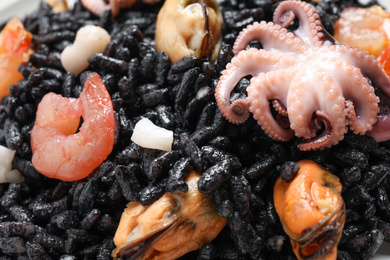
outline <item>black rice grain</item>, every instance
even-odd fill
[[[31,211],[26,207],[21,205],[13,205],[15,206],[11,206],[8,210],[9,214],[17,221],[24,222],[32,222],[34,217]]]
[[[65,241],[59,237],[54,235],[51,235],[47,233],[43,232],[39,232],[35,235],[34,240],[45,248],[48,248],[56,250],[60,252],[65,252]]]
[[[12,236],[24,237],[28,238],[35,234],[36,230],[35,226],[33,223],[29,222],[4,222],[0,223],[0,237],[14,237]]]
[[[300,168],[298,164],[294,162],[286,162],[281,166],[276,168],[280,171],[280,177],[287,182],[289,182],[293,180],[297,174]]]
[[[164,194],[165,190],[165,184],[163,183],[155,183],[151,182],[149,186],[145,187],[142,191],[140,197],[140,201],[142,205],[148,205],[156,201],[157,200]]]
[[[26,245],[26,249],[29,259],[34,260],[48,260],[52,259],[48,254],[44,248],[38,243],[31,242],[27,242]]]
[[[229,179],[232,175],[232,167],[230,161],[231,160],[225,159],[214,165],[206,170],[201,177],[198,182],[198,188],[200,192],[207,194],[209,194],[216,190],[220,187],[222,183]]]
[[[187,175],[190,168],[190,158],[186,157],[178,160],[177,161],[169,171],[169,176],[167,182],[167,190],[175,193],[180,192],[187,192],[188,190],[188,186],[184,180]]]
[[[241,216],[245,215],[249,212],[250,208],[251,190],[251,188],[249,183],[247,179],[242,175],[238,176],[232,176],[231,181],[233,201],[234,202],[235,210],[240,213]]]
[[[128,64],[124,61],[106,56],[102,54],[96,54],[91,56],[88,60],[88,61],[91,65],[97,69],[105,70],[105,71],[113,73],[123,73],[128,71]]]
[[[201,172],[205,169],[205,164],[203,160],[201,151],[194,141],[186,134],[182,134],[180,137],[180,144],[183,151],[191,160],[191,166],[193,166],[196,171]]]
[[[0,238],[0,250],[1,250],[6,254],[20,254],[25,252],[26,250],[26,243],[24,239],[19,237],[9,237],[7,238]]]

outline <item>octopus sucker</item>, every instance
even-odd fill
[[[333,77],[328,77],[317,83],[318,85],[315,91],[310,91],[313,84],[316,84],[313,78],[307,78],[299,72],[296,78],[299,78],[298,83],[292,82],[292,85],[297,84],[299,86],[294,88],[288,93],[288,97],[298,95],[295,93],[299,92],[300,99],[292,104],[287,101],[287,108],[291,107],[300,112],[298,112],[289,116],[289,119],[294,122],[299,122],[291,129],[295,131],[296,136],[311,140],[311,142],[317,146],[325,145],[325,141],[336,144],[340,138],[338,131],[333,131],[333,129],[344,128],[346,123],[345,121],[341,126],[335,121],[338,117],[342,116],[346,117],[346,114],[343,110],[342,113],[336,113],[333,109],[334,106],[344,107],[343,100],[336,98],[341,95],[341,91],[337,85],[331,87],[330,83],[333,81]],[[332,138],[324,138],[322,135],[317,138],[313,137],[321,125],[325,126],[324,133],[325,133]],[[321,115],[322,121],[328,122],[324,124],[313,123],[313,115]],[[313,75],[322,74],[321,70],[314,69],[309,72]],[[334,133],[331,136],[330,133]],[[319,140],[323,140],[320,143]]]
[[[279,25],[277,25],[272,22],[265,23],[264,21],[260,23],[256,22],[254,24],[250,25],[243,30],[239,35],[236,40],[233,46],[233,53],[236,55],[246,47],[249,42],[256,40],[260,42],[265,50],[275,48],[275,45],[282,49],[286,52],[290,51],[293,52],[301,52],[307,50],[304,48],[302,48],[302,43],[299,39],[291,44],[286,44],[280,45],[279,43],[280,41],[286,43],[286,39],[292,37],[287,35],[287,30],[283,28]]]
[[[348,56],[348,61],[355,67],[359,68],[361,71],[361,75],[369,77],[373,81],[375,85],[379,88],[388,96],[390,96],[390,78],[386,73],[383,68],[375,58],[375,57],[371,55],[366,51],[361,50],[356,48],[357,47],[352,47],[346,44],[347,45],[336,45],[335,52],[339,51],[344,53],[351,49],[355,49],[355,54]]]
[[[288,116],[287,110],[284,104],[279,101],[281,100],[275,99],[273,101],[272,99],[272,104],[274,108],[278,113],[280,115],[284,117]]]
[[[320,22],[319,17],[314,7],[304,2],[298,1],[285,1],[280,3],[274,13],[273,18],[274,23],[282,25],[282,27],[287,28],[294,19],[296,15],[300,22],[299,27],[294,33],[300,37],[304,41],[306,45],[312,45],[314,46],[321,42],[324,35],[322,31],[323,29]],[[285,15],[292,16],[286,19]]]
[[[322,29],[321,21],[313,6],[308,3],[299,1],[283,1],[275,10],[273,22],[257,22],[248,26],[239,34],[234,45],[235,56],[223,72],[215,92],[217,104],[223,115],[232,123],[243,123],[249,116],[245,110],[246,106],[262,128],[270,137],[280,141],[290,140],[293,135],[304,139],[299,148],[305,150],[312,150],[328,148],[340,142],[343,138],[349,127],[354,133],[363,135],[373,130],[372,135],[375,139],[376,128],[377,119],[379,99],[370,83],[372,81],[385,95],[390,96],[390,79],[379,62],[367,52],[348,45],[342,45],[338,43]],[[231,109],[237,106],[229,103],[230,95],[241,78],[249,75],[254,78],[248,87],[248,96],[244,102],[240,101],[240,109]],[[281,118],[272,114],[270,108],[265,107],[271,100],[279,100],[284,107],[282,110],[278,105],[274,110],[287,118],[284,122],[290,122],[290,129],[286,130],[285,125],[282,130],[279,124],[275,122],[275,118]],[[288,28],[291,21],[291,15],[296,16],[300,22],[298,28],[292,31]],[[260,50],[252,48],[246,49],[246,45],[253,40],[258,40],[262,46]],[[235,111],[241,111],[238,115]]]
[[[342,187],[338,178],[320,165],[310,160],[303,160],[298,162],[299,169],[297,174],[294,179],[288,182],[280,178],[276,181],[274,188],[274,204],[285,232],[289,235],[294,252],[299,260],[318,259],[336,259],[337,255],[337,245],[341,237],[345,221],[345,205],[341,193]]]
[[[334,135],[344,135],[346,131],[346,127],[343,129],[339,129],[338,133],[334,128],[331,127],[333,123],[331,118],[327,114],[322,111],[317,111],[313,116],[314,118],[313,123],[316,127],[309,127],[313,130],[307,134],[314,137],[305,139],[297,145],[300,150],[305,151],[313,150],[318,146],[323,146],[325,149],[329,144],[329,146],[333,143],[330,143]],[[313,129],[322,129],[322,132],[319,134]],[[300,128],[304,131],[308,129]]]
[[[269,104],[269,100],[274,100],[273,102],[276,107],[276,111],[282,112],[282,116],[287,114],[285,107],[287,97],[283,94],[287,91],[281,91],[279,95],[277,91],[284,88],[282,87],[286,86],[284,83],[283,78],[275,77],[274,73],[267,73],[263,79],[252,84],[247,88],[248,96],[247,103],[251,104],[248,111],[260,111],[254,114],[254,119],[256,119],[262,127],[265,132],[271,137],[278,140],[283,141],[288,141],[293,137],[293,133],[291,129],[287,129],[283,126],[279,125],[277,121],[273,117],[271,113]],[[251,94],[254,92],[259,94]]]
[[[233,58],[227,69],[223,71],[215,93],[217,103],[223,115],[233,115],[227,119],[233,123],[241,123],[247,120],[249,116],[249,112],[244,108],[249,106],[241,101],[235,104],[236,100],[230,105],[230,93],[239,81],[244,77],[248,75],[256,76],[261,72],[267,72],[272,70],[272,67],[280,63],[293,64],[294,59],[285,58],[281,55],[276,54],[274,55],[269,55],[263,50],[259,50],[254,48],[250,48],[245,52],[240,53],[239,55]],[[243,110],[238,115],[233,108],[238,105]],[[248,61],[246,62],[242,62],[242,58]]]

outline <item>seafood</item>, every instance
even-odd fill
[[[102,81],[97,73],[92,73],[85,82],[83,90],[78,99],[72,98],[66,98],[54,93],[49,93],[44,96],[38,106],[35,123],[31,133],[32,162],[35,169],[42,174],[48,177],[68,181],[79,180],[87,176],[107,158],[113,148],[115,123],[111,99]],[[80,120],[81,116],[83,120],[82,124],[79,128]]]
[[[163,51],[167,53],[172,63],[176,62],[185,56],[190,55],[194,55],[199,58],[207,58],[213,61],[217,58],[222,42],[222,34],[223,18],[216,0],[199,0],[195,1],[185,0],[167,0],[159,12],[157,19],[155,39],[157,51]]]
[[[272,138],[279,141],[289,141],[294,135],[305,139],[297,146],[302,150],[324,149],[333,146],[343,139],[348,128],[356,134],[364,134],[372,129],[377,119],[379,97],[375,95],[374,88],[367,79],[368,76],[386,95],[390,97],[390,79],[376,59],[365,51],[345,45],[337,44],[323,29],[315,8],[306,2],[296,1],[284,1],[274,11],[274,22],[254,23],[241,31],[234,44],[233,51],[236,55],[226,67],[221,76],[216,89],[215,95],[219,109],[230,122],[238,124],[246,121],[251,113],[265,132]],[[230,94],[241,79],[249,75],[253,76],[247,90],[247,97],[230,101]],[[286,28],[296,15],[300,22],[299,27],[290,33]],[[263,49],[250,48],[244,51],[247,44],[256,39],[262,44]],[[273,109],[279,117],[274,118]],[[273,106],[268,105],[271,99]]]
[[[342,239],[337,246],[339,259],[368,260],[384,241],[390,241],[390,215],[389,204],[390,188],[389,143],[378,143],[366,136],[347,133],[343,142],[324,151],[306,152],[297,151],[297,138],[287,143],[280,143],[267,137],[253,118],[240,125],[229,124],[220,114],[213,95],[222,70],[232,57],[232,43],[240,30],[255,20],[268,19],[276,5],[274,0],[235,1],[218,0],[224,19],[223,46],[216,61],[211,62],[188,56],[172,66],[166,54],[154,51],[154,38],[155,21],[160,5],[150,8],[139,0],[134,9],[122,10],[114,20],[107,11],[101,18],[93,15],[77,1],[71,12],[56,14],[46,4],[41,4],[36,11],[26,16],[25,25],[34,35],[34,53],[29,62],[19,67],[25,78],[10,88],[12,95],[3,99],[0,109],[0,142],[16,149],[13,166],[21,171],[27,180],[22,184],[0,184],[0,253],[1,259],[109,259],[115,246],[112,240],[119,222],[119,217],[128,202],[136,200],[147,206],[161,197],[164,191],[186,191],[185,177],[190,166],[201,169],[206,180],[198,189],[212,196],[218,213],[228,218],[228,223],[218,236],[199,250],[188,253],[178,259],[295,259],[288,237],[283,230],[274,209],[272,191],[281,164],[286,165],[284,171],[288,177],[293,168],[286,163],[312,157],[325,164],[342,180],[344,199],[348,212]],[[60,51],[74,39],[78,29],[87,24],[100,25],[111,34],[112,40],[104,54],[91,58],[89,70],[95,71],[100,75],[112,98],[116,122],[116,138],[113,150],[106,160],[89,177],[70,183],[46,178],[35,171],[31,164],[31,148],[29,142],[37,105],[49,88],[68,97],[79,96],[88,71],[76,76],[63,70],[59,61]],[[151,119],[155,124],[175,132],[171,153],[142,148],[129,139],[136,123],[143,117]],[[321,13],[321,20],[327,28],[333,26],[333,19],[342,7],[358,1],[324,0],[317,5],[311,1]],[[245,76],[232,93],[232,98],[243,96],[250,80]],[[21,133],[19,140],[15,140],[12,133]],[[121,62],[124,69],[116,69]],[[250,46],[261,46],[253,41]]]
[[[102,53],[107,45],[111,40],[110,36],[107,31],[102,28],[98,26],[90,25],[86,25],[78,30],[75,40],[73,44],[66,47],[61,54],[61,62],[64,68],[68,71],[77,75],[87,68],[89,65],[88,58],[93,55],[98,53]]]
[[[46,3],[51,6],[54,12],[62,12],[69,11],[69,9],[68,5],[67,0],[45,0]]]
[[[387,129],[390,129],[390,97],[381,92],[378,91],[377,94],[380,98],[379,109],[377,116],[377,121],[374,125],[372,130],[367,132],[366,135],[375,138],[376,142],[381,142],[386,141],[390,139],[390,131]],[[390,76],[390,45],[381,53],[377,59],[382,66],[386,73]]]
[[[390,13],[386,11],[381,7],[377,5],[375,5],[369,8],[362,8],[356,7],[346,8],[340,13],[340,17],[334,24],[335,29],[334,38],[341,43],[359,47],[360,49],[365,50],[376,57],[378,57],[383,50],[389,45],[390,29]]]
[[[285,231],[290,237],[294,252],[299,260],[308,259],[336,259],[337,255],[337,245],[341,237],[345,221],[345,207],[343,199],[341,195],[342,186],[338,178],[327,170],[311,160],[302,160],[297,163],[300,168],[296,176],[291,182],[287,182],[279,178],[274,187],[274,200],[275,208]]]
[[[109,1],[101,0],[81,0],[81,2],[85,8],[91,11],[94,15],[98,16],[102,16],[103,14],[106,10],[110,10],[113,17],[117,16],[120,10],[121,9],[125,8],[129,8],[134,5],[137,1],[138,0],[107,0]],[[162,0],[143,0],[144,3],[150,4],[154,4],[159,2]]]
[[[390,76],[390,46],[389,46],[385,49],[384,49],[377,59],[378,59],[378,61],[383,67],[386,73]]]
[[[132,141],[140,146],[147,148],[153,149],[157,149],[165,151],[172,151],[173,135],[173,131],[160,127],[156,125],[147,118],[143,118],[135,125],[131,139]]]
[[[184,193],[183,192],[175,193],[167,192],[159,199],[151,205],[143,206],[138,202],[130,202],[122,215],[121,220],[114,238],[114,242],[117,247],[111,255],[116,258],[131,259],[175,259],[191,251],[201,248],[205,243],[209,242],[215,238],[227,223],[227,219],[223,217],[218,216],[210,196],[200,193],[197,188],[197,184],[201,175],[191,169],[185,180],[188,186],[188,192]]]
[[[17,83],[23,77],[18,70],[18,66],[22,63],[27,62],[32,52],[30,48],[32,38],[32,34],[26,31],[22,22],[16,16],[7,22],[0,35],[0,76],[1,80],[0,87],[0,98],[4,96],[9,94],[9,87]]]

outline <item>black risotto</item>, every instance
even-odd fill
[[[273,204],[272,191],[276,178],[291,171],[295,162],[303,158],[314,160],[327,168],[341,179],[346,207],[346,223],[339,246],[338,259],[369,259],[384,241],[390,242],[390,142],[376,143],[371,137],[348,134],[340,144],[324,151],[302,152],[296,148],[297,138],[287,143],[275,142],[266,135],[252,117],[242,125],[229,124],[218,111],[213,93],[221,72],[233,56],[232,45],[240,30],[255,21],[270,20],[276,4],[274,0],[218,0],[224,18],[223,45],[217,60],[212,63],[188,56],[171,66],[167,54],[153,50],[156,17],[161,4],[147,7],[138,2],[131,10],[123,10],[114,20],[108,11],[100,18],[95,17],[78,2],[70,12],[56,13],[43,1],[38,8],[23,20],[27,30],[33,33],[33,53],[28,63],[19,67],[24,79],[10,89],[10,95],[1,100],[0,121],[0,144],[17,151],[13,166],[25,176],[26,182],[19,184],[0,184],[0,259],[110,259],[114,245],[112,240],[126,202],[139,201],[144,205],[154,203],[164,192],[185,189],[180,164],[189,162],[195,170],[208,171],[212,182],[199,182],[199,190],[212,194],[219,214],[228,218],[228,224],[216,239],[199,250],[185,255],[180,259],[295,259],[289,239],[283,230]],[[78,97],[86,77],[93,71],[98,72],[111,96],[117,121],[116,139],[112,153],[88,178],[73,182],[65,182],[44,177],[33,168],[31,161],[30,135],[34,122],[37,105],[47,92],[59,93],[66,97]],[[90,67],[77,77],[61,68],[60,52],[74,40],[77,30],[88,23],[104,27],[112,38],[104,53],[89,57]],[[130,141],[134,125],[142,117],[146,117],[157,125],[174,131],[173,151],[165,152],[141,148]],[[344,7],[362,5],[356,0],[323,0],[318,4],[312,1],[321,17],[325,28],[332,34],[333,22]],[[244,95],[249,82],[245,77],[240,81],[236,95]]]

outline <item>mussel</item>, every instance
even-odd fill
[[[117,259],[175,259],[191,251],[198,249],[215,238],[226,225],[227,219],[218,215],[211,197],[199,192],[197,184],[201,174],[194,171],[190,170],[185,180],[188,186],[188,192],[179,192],[177,193],[167,192],[159,199],[150,205],[144,206],[137,202],[130,202],[123,213],[117,230],[114,238],[114,242],[117,248],[113,250],[112,256]]]
[[[216,0],[166,0],[158,15],[156,25],[155,43],[157,51],[163,51],[167,53],[172,63],[176,62],[185,56],[194,55],[199,58],[205,58],[212,61],[216,59],[219,53],[222,43],[222,35],[223,17]]]
[[[326,259],[328,260],[337,258],[337,245],[341,237],[345,221],[345,205],[341,194],[342,186],[338,178],[320,165],[310,160],[303,160],[298,162],[299,168],[298,172],[294,179],[288,182],[279,178],[274,187],[274,200],[275,208],[278,214],[284,230],[290,237],[293,249],[298,259],[302,260],[317,259]]]

